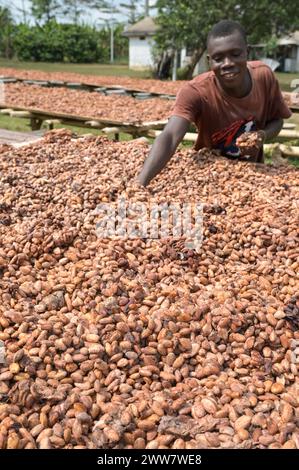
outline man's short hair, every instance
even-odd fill
[[[244,29],[240,23],[230,20],[221,20],[221,21],[214,25],[210,31],[207,38],[207,44],[208,44],[211,38],[228,36],[232,34],[237,31],[243,38],[246,45],[247,43],[247,38],[246,33]]]

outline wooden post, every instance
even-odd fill
[[[106,128],[102,128],[101,131],[102,132],[108,135],[113,135],[113,140],[118,141],[119,141],[120,133],[120,128],[116,127],[104,127]]]
[[[48,130],[52,130],[54,129],[54,125],[57,124],[61,124],[61,121],[57,119],[48,119],[44,121],[48,128]]]
[[[30,117],[30,124],[32,131],[39,130],[40,130],[41,126],[42,126],[43,120],[41,119],[36,118],[32,117],[31,119]]]

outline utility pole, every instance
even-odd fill
[[[105,19],[103,18],[110,31],[110,64],[114,63],[114,52],[115,48],[114,33],[115,31],[114,26],[118,24],[117,19],[115,15],[121,12],[115,7],[115,3],[114,0],[113,0],[104,8],[101,9],[101,12],[109,15],[109,19]]]
[[[110,63],[113,63],[114,61],[114,23],[112,18],[110,25]]]
[[[26,9],[24,4],[24,0],[22,0],[22,8],[23,18],[24,24],[27,24],[27,20]]]
[[[149,16],[149,0],[145,0],[145,15],[146,17]]]

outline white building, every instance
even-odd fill
[[[133,25],[128,28],[123,34],[125,36],[129,38],[129,68],[134,69],[141,69],[152,68],[154,64],[152,53],[152,50],[154,43],[153,37],[156,32],[158,28],[154,21],[151,17],[145,17],[145,18]]]
[[[299,31],[296,31],[287,36],[277,39],[277,46],[276,50],[274,54],[274,58],[279,62],[280,66],[279,71],[296,73],[299,72]],[[255,58],[263,57],[266,44],[262,43],[251,46],[254,54],[255,54]]]
[[[280,61],[282,66],[282,70],[286,72],[292,72],[294,73],[299,72],[299,31],[295,31],[295,32],[288,36],[282,38],[277,41],[278,45],[278,58]]]
[[[155,42],[153,37],[158,29],[158,25],[156,25],[153,18],[149,17],[145,17],[145,18],[126,29],[123,35],[129,39],[129,69],[145,69],[154,67],[153,49]],[[180,51],[178,59],[178,67],[183,67],[188,64],[191,58],[191,53],[185,48]],[[194,76],[207,70],[206,55],[204,54],[194,70]]]

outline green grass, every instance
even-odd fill
[[[0,129],[5,129],[18,132],[30,132],[31,130],[30,123],[28,119],[20,118],[10,117],[6,115],[0,115]],[[54,129],[63,128],[69,129],[79,135],[87,134],[100,135],[105,135],[100,130],[96,129],[79,127],[62,124],[56,124]],[[124,133],[120,133],[120,140],[125,141],[131,140],[132,136],[128,134]],[[47,125],[42,126],[42,130],[47,130]]]
[[[289,73],[275,72],[275,74],[279,82],[280,86],[283,91],[293,91],[296,89],[293,87],[291,87],[293,79],[294,80],[299,80],[299,73]],[[296,87],[298,90],[299,82],[297,82]]]
[[[292,159],[291,163],[298,168],[299,168],[299,158],[292,158]],[[290,158],[289,161],[291,160]]]
[[[287,120],[285,121],[288,122],[296,124],[296,130],[299,131],[299,113],[293,113],[293,115]]]
[[[46,72],[67,72],[92,75],[117,76],[121,77],[126,76],[140,78],[150,78],[150,71],[135,71],[129,69],[128,65],[118,64],[74,64],[54,63],[32,62],[22,62],[15,60],[8,60],[0,59],[0,67],[8,67],[26,70],[40,70]]]
[[[4,115],[0,114],[0,129],[5,129],[13,131],[24,132],[26,132],[31,131],[29,120],[22,119],[18,118],[12,118],[6,115]]]

